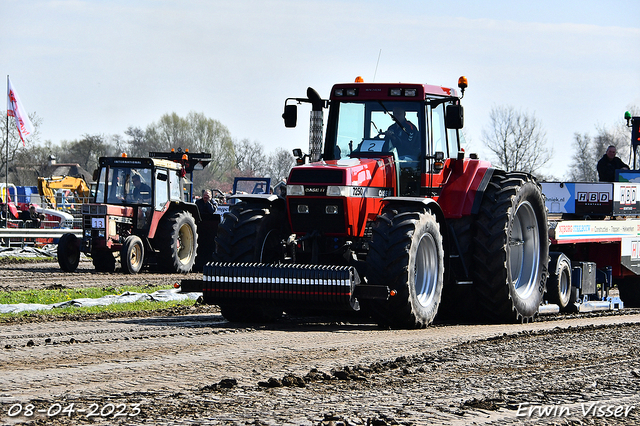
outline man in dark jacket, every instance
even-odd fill
[[[628,170],[629,166],[623,162],[620,158],[616,156],[616,146],[610,145],[607,149],[606,153],[602,157],[597,164],[597,169],[599,177],[599,181],[604,182],[615,182],[615,171],[620,169],[624,169]]]

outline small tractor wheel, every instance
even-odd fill
[[[440,303],[444,277],[444,257],[443,240],[440,231],[440,226],[435,217],[430,211],[419,211],[409,208],[394,210],[390,208],[385,208],[382,215],[377,218],[373,226],[373,233],[367,263],[368,269],[367,276],[370,284],[383,284],[396,293],[385,301],[373,300],[365,302],[364,307],[380,325],[396,328],[422,328],[428,326],[435,317]]]
[[[104,272],[111,273],[115,271],[116,263],[115,257],[111,251],[107,250],[94,250],[91,254],[93,260],[93,264],[97,272]]]
[[[187,273],[191,271],[196,257],[197,249],[197,237],[195,220],[189,212],[185,211],[179,211],[171,214],[161,222],[160,226],[157,232],[158,244],[162,264],[166,266],[169,271],[180,273]]]
[[[262,204],[253,204],[242,202],[233,206],[229,213],[225,214],[224,218],[218,228],[218,235],[216,239],[216,260],[221,262],[242,263],[273,263],[283,258],[280,243],[286,232],[284,228],[287,223],[284,213],[277,209],[271,209]],[[229,321],[236,322],[273,322],[282,316],[283,309],[277,306],[268,305],[263,301],[258,303],[247,300],[219,301],[215,302],[220,306],[222,315]]]
[[[141,269],[144,263],[144,245],[139,236],[131,235],[126,238],[121,250],[120,257],[121,265],[123,272],[130,274],[137,274]]]
[[[551,258],[549,266],[550,275],[547,284],[547,300],[551,303],[557,304],[561,311],[568,311],[571,300],[571,263],[568,257],[561,253],[556,252],[551,254]]]
[[[536,316],[544,293],[548,274],[549,249],[548,226],[544,198],[540,187],[529,174],[495,172],[483,196],[477,221],[477,230],[474,241],[474,261],[475,277],[474,281],[477,292],[479,313],[486,320],[492,322],[528,322]]]
[[[57,248],[57,257],[60,268],[66,272],[75,272],[78,266],[80,258],[80,242],[75,234],[67,233],[62,236],[59,240]]]

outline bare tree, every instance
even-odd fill
[[[272,186],[282,180],[286,180],[291,169],[295,165],[295,160],[292,153],[282,148],[278,148],[269,156],[268,165],[268,173],[272,180]]]
[[[572,158],[572,162],[569,167],[568,176],[568,180],[580,182],[594,182],[598,180],[598,176],[596,167],[599,156],[595,141],[587,134],[574,133],[574,143],[575,152]]]
[[[264,176],[267,172],[267,159],[262,144],[258,142],[252,142],[247,139],[244,139],[238,142],[234,142],[234,146],[235,168],[240,172],[242,176]]]
[[[532,115],[515,110],[511,105],[504,107],[493,107],[490,113],[490,124],[488,129],[484,129],[482,133],[483,142],[494,153],[497,165],[507,171],[521,171],[529,173],[534,173],[547,163],[551,159],[552,151],[546,148],[546,133],[541,127],[541,123]]]

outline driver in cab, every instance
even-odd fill
[[[401,106],[397,105],[393,107],[392,117],[395,121],[384,133],[385,137],[385,141],[389,143],[389,150],[395,147],[400,159],[411,160],[416,161],[420,153],[420,138],[418,128],[412,123],[406,119],[406,112]]]
[[[143,203],[147,203],[151,201],[151,188],[145,183],[141,182],[141,176],[137,173],[132,176],[132,181],[134,188],[132,194],[132,198],[134,202]]]

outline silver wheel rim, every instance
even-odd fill
[[[415,267],[414,278],[416,297],[421,306],[426,307],[432,303],[434,296],[438,280],[438,265],[437,246],[432,234],[425,234],[421,236],[417,249]]]
[[[570,281],[569,272],[568,270],[563,268],[559,278],[559,282],[558,283],[559,287],[560,295],[563,301],[569,297],[569,293]]]
[[[134,243],[132,247],[130,258],[130,263],[134,270],[135,270],[142,261],[142,247],[139,243]]]
[[[518,206],[515,213],[508,245],[508,255],[510,278],[518,295],[524,299],[528,298],[532,293],[536,287],[536,280],[538,273],[540,254],[540,239],[535,211],[529,202],[524,202]]]
[[[178,248],[177,252],[179,260],[182,264],[186,264],[190,261],[192,254],[192,247],[194,239],[194,235],[192,229],[188,224],[184,224],[180,229],[178,235]]]

